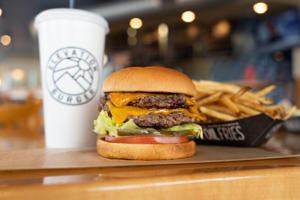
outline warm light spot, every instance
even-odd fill
[[[182,13],[181,18],[184,22],[189,23],[195,20],[195,16],[196,17],[194,12],[190,11],[186,11]]]
[[[130,27],[128,27],[127,30],[127,35],[130,37],[135,37],[137,33],[137,30]]]
[[[12,78],[17,81],[23,80],[25,75],[24,70],[20,69],[14,69],[12,72]]]
[[[231,28],[230,23],[226,20],[222,20],[220,21],[216,24],[214,26],[212,30],[212,33],[215,38],[221,38],[227,36],[230,32]]]
[[[169,33],[168,25],[164,23],[163,23],[159,25],[158,28],[158,34],[160,38],[164,38],[168,37],[168,31]]]
[[[103,65],[106,65],[108,61],[108,57],[107,54],[104,54],[103,59]]]
[[[274,59],[278,62],[282,62],[284,59],[284,53],[281,51],[276,51],[274,54]]]
[[[196,38],[199,34],[199,29],[196,25],[192,24],[188,26],[186,32],[188,36],[188,37],[192,38]]]
[[[0,16],[2,16],[3,12],[3,11],[0,7]]]
[[[253,6],[253,9],[255,13],[259,14],[263,14],[266,13],[268,9],[268,5],[266,3],[262,2],[258,2],[257,4],[256,2]]]
[[[0,40],[1,40],[2,45],[7,46],[11,43],[11,37],[8,35],[2,35]]]
[[[130,27],[134,29],[138,29],[142,27],[143,23],[141,19],[139,18],[132,18],[129,23]]]
[[[128,45],[131,46],[135,46],[137,43],[137,38],[135,37],[128,37],[127,40]]]

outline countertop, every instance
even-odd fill
[[[300,182],[300,156],[291,158],[247,161],[193,164],[175,165],[153,166],[123,167],[101,168],[61,169],[33,170],[8,170],[0,172],[0,199],[113,199],[300,199],[300,194],[299,190]]]
[[[65,168],[22,169],[22,167],[4,168],[0,171],[0,199],[62,199],[66,200],[71,199],[119,199],[174,199],[245,199],[300,199],[300,154],[296,153],[290,154],[292,150],[298,148],[288,149],[286,144],[278,144],[271,140],[272,145],[268,144],[261,148],[271,148],[275,149],[281,145],[284,153],[287,157],[277,158],[259,159],[219,162],[199,163],[189,164],[167,163],[163,165],[156,164],[145,166],[129,166],[99,167],[95,166],[91,167]],[[280,141],[284,141],[284,139],[280,137]],[[26,157],[22,160],[26,162]],[[78,162],[82,159],[78,157]],[[3,159],[2,164],[7,159]],[[280,133],[278,136],[283,137]],[[8,158],[6,162],[10,162]]]

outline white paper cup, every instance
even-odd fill
[[[104,51],[105,37],[109,30],[107,22],[104,18],[95,14],[85,11],[77,9],[51,9],[42,12],[35,18],[35,26],[38,30],[40,61],[42,81],[46,147],[49,148],[72,148],[94,146],[96,142],[96,136],[93,132],[93,121],[97,116],[97,106],[100,93],[100,89],[102,65]]]

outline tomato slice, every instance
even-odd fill
[[[138,144],[172,144],[185,143],[189,141],[189,140],[188,136],[133,136],[119,137],[109,136],[105,136],[105,140],[109,142],[115,143],[119,143]]]

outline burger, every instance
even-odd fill
[[[173,159],[189,157],[196,153],[196,143],[190,139],[194,137],[202,138],[202,130],[199,124],[204,118],[199,112],[197,108],[195,98],[196,90],[191,80],[184,74],[180,72],[169,68],[152,66],[153,67],[130,67],[113,73],[104,81],[102,89],[104,94],[100,99],[98,118],[94,121],[95,131],[98,135],[97,144],[97,150],[100,155],[107,158],[145,160],[154,160]]]

